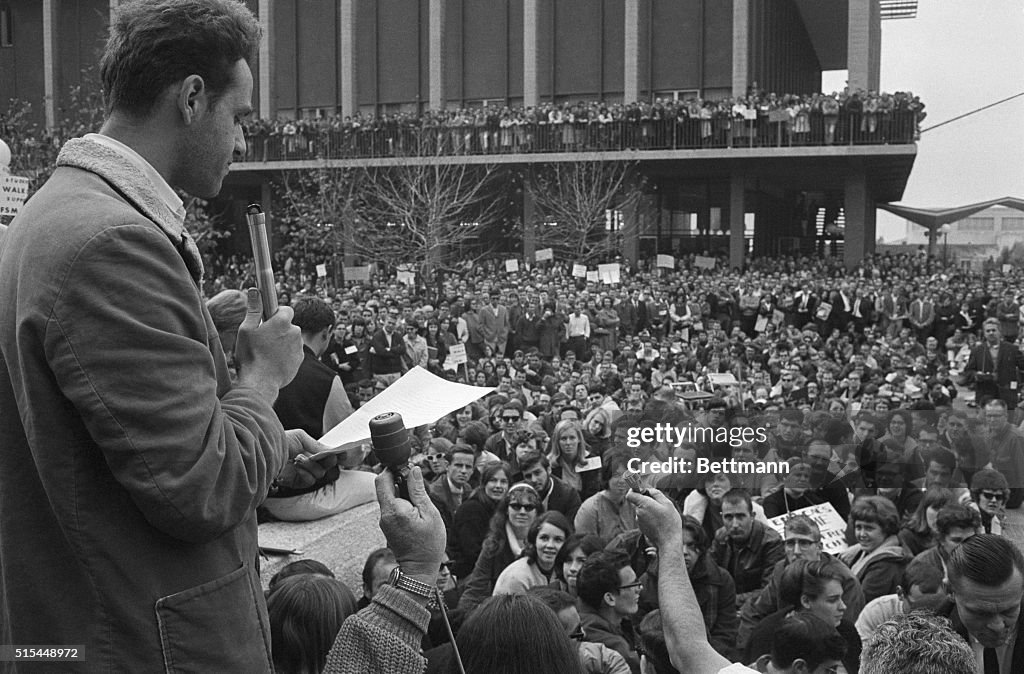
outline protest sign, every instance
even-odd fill
[[[535,258],[536,262],[553,260],[553,249],[549,248],[537,250],[535,254]]]
[[[367,282],[370,280],[370,266],[355,266],[353,267],[343,267],[344,281]]]
[[[617,263],[611,263],[607,264],[602,264],[598,265],[598,274],[601,281],[606,284],[616,284],[620,282],[620,265]]]
[[[662,254],[658,254],[656,263],[657,267],[661,268],[674,269],[675,265],[675,260],[673,256],[669,255]]]
[[[586,278],[587,282],[599,282],[600,280],[599,271],[586,271]]]
[[[788,514],[775,517],[768,520],[768,525],[778,532],[780,536],[784,536],[784,525],[789,516],[800,514],[807,516],[818,525],[821,533],[821,543],[823,551],[831,554],[835,554],[844,550],[848,547],[845,537],[847,527],[847,523],[836,511],[830,502],[808,507],[792,511]]]
[[[579,264],[573,264],[572,273],[572,277],[582,278],[586,278],[588,273],[585,265]]]
[[[449,352],[446,360],[446,364],[456,365],[464,364],[468,362],[465,344],[456,344],[449,347]]]
[[[5,176],[0,176],[0,216],[16,216],[27,198],[30,181],[29,178],[7,175]]]
[[[505,261],[505,269],[507,273],[515,273],[519,271],[519,264],[517,259],[510,259]]]
[[[327,268],[326,264],[317,264],[316,266],[317,276],[322,278],[327,276]]]
[[[832,310],[832,304],[828,302],[821,302],[818,307],[816,314],[816,318],[823,320],[827,320]]]
[[[714,269],[716,265],[716,261],[715,258],[704,256],[696,256],[695,261],[695,265],[697,268],[708,269]]]

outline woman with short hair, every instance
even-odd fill
[[[839,555],[840,559],[847,564],[861,585],[866,603],[880,596],[896,593],[904,568],[910,559],[903,548],[898,537],[900,525],[896,507],[888,498],[881,496],[863,496],[857,498],[852,505],[850,519],[858,542]]]

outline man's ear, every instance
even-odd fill
[[[606,592],[603,597],[603,601],[605,605],[614,608],[616,604],[616,594],[612,592]]]
[[[185,125],[191,125],[196,118],[204,109],[208,102],[208,90],[202,77],[194,74],[188,76],[178,84],[175,94],[176,107]]]
[[[768,673],[768,664],[771,658],[770,654],[763,654],[752,664],[752,668],[757,670],[759,672],[764,673]]]

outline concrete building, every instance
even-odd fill
[[[805,94],[821,90],[821,72],[848,69],[850,89],[878,90],[882,18],[913,16],[916,2],[881,0],[245,0],[263,24],[266,38],[254,68],[256,114],[267,118],[407,111],[492,104],[532,106],[544,101],[603,100],[610,103],[697,96],[708,100],[744,94],[753,86],[767,92]],[[727,249],[733,266],[749,254],[814,253],[822,249],[822,233],[813,225],[821,211],[844,212],[843,256],[850,266],[874,249],[876,204],[900,199],[917,152],[912,137],[897,142],[809,146],[634,150],[501,156],[494,161],[511,166],[532,162],[638,160],[649,187],[644,214],[624,214],[622,254],[634,259],[641,254],[715,248]],[[76,83],[85,65],[93,63],[115,0],[0,0],[0,92],[32,101],[46,125],[57,124],[68,86]],[[268,198],[267,179],[273,172],[323,165],[323,161],[235,163],[223,197],[238,202]],[[329,161],[330,166],[351,165],[344,158]],[[529,217],[530,204],[516,206]]]

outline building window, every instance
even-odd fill
[[[13,47],[13,20],[11,8],[5,5],[0,7],[0,47]]]
[[[1001,221],[1002,225],[1001,227],[1002,231],[1024,231],[1024,217],[1004,217]]]
[[[971,217],[961,221],[959,229],[965,231],[994,231],[995,223],[995,219],[991,217]]]

